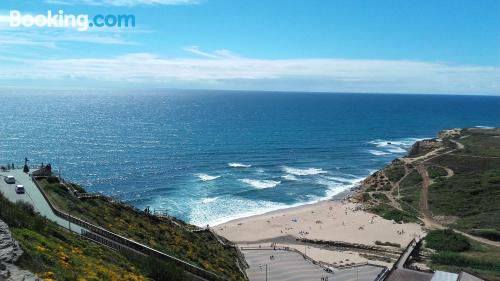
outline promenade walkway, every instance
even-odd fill
[[[246,272],[251,281],[266,281],[266,263],[267,265],[267,280],[278,281],[320,281],[324,280],[331,281],[337,280],[348,281],[374,281],[383,268],[379,267],[366,265],[344,269],[334,270],[334,273],[327,272],[321,267],[312,263],[296,252],[281,250],[252,250],[242,250],[249,267]]]

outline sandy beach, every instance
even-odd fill
[[[280,246],[288,246],[296,249],[316,260],[330,263],[343,262],[347,259],[352,262],[364,262],[369,261],[364,257],[360,256],[357,251],[341,251],[309,243],[305,244],[295,239],[302,238],[317,240],[340,241],[368,245],[375,245],[375,241],[397,243],[404,247],[415,237],[423,236],[424,232],[421,226],[417,224],[398,224],[362,210],[360,204],[330,200],[302,206],[275,211],[261,215],[238,219],[213,227],[214,231],[220,235],[241,246],[269,247],[273,242]],[[387,265],[385,262],[375,260],[370,262]]]

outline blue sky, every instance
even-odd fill
[[[190,88],[301,91],[417,93],[484,94],[500,95],[500,0],[463,1],[410,1],[390,0],[356,1],[314,0],[308,1],[258,0],[68,0],[24,1],[4,0],[0,3],[0,88],[83,88],[87,87],[100,88]],[[133,14],[136,18],[136,26],[132,28],[113,28],[95,29],[83,32],[67,28],[14,28],[8,26],[8,16],[11,9],[31,14],[46,14],[48,10],[57,11],[61,9],[67,14]]]

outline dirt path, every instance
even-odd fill
[[[428,202],[429,192],[430,181],[429,177],[428,172],[424,165],[420,164],[416,168],[418,172],[422,178],[422,189],[420,195],[420,210],[423,215],[425,225],[431,228],[438,229],[443,229],[444,227],[438,223],[433,219],[430,211]]]
[[[457,141],[451,139],[449,140],[457,145],[457,149],[459,150],[464,149],[464,145],[461,143]]]
[[[445,178],[449,178],[453,176],[454,175],[454,171],[453,170],[449,168],[444,166],[439,166],[444,169],[445,169],[445,170],[447,173],[447,175],[443,177]]]

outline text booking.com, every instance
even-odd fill
[[[79,31],[86,31],[91,28],[114,27],[135,27],[135,15],[103,15],[99,14],[92,17],[86,14],[81,14],[77,15],[71,14],[65,14],[63,10],[60,10],[54,14],[50,9],[45,16],[45,14],[31,15],[33,14],[23,14],[22,12],[15,10],[11,10],[9,23],[10,27],[38,27],[61,28],[73,28]]]

